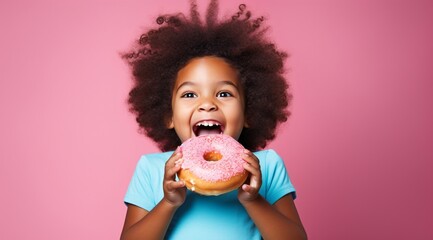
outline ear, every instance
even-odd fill
[[[244,121],[244,128],[249,128],[249,123],[248,125],[247,121]]]
[[[168,129],[173,129],[174,128],[174,124],[172,118],[171,118],[167,121],[166,126]]]

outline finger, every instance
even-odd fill
[[[169,168],[171,168],[175,166],[179,159],[180,160],[182,157],[182,153],[180,152],[174,152],[170,157],[166,163],[166,169]]]
[[[181,168],[181,166],[183,161],[182,159],[178,159],[174,165],[172,167],[166,166],[165,175],[165,180],[174,180],[176,174]]]
[[[261,167],[260,166],[259,160],[258,159],[253,153],[248,150],[247,149],[244,153],[243,157],[244,161],[245,161],[250,164],[257,168]]]
[[[254,180],[253,180],[248,184],[246,183],[242,185],[242,190],[243,190],[248,193],[252,195],[256,195],[259,191],[260,186],[258,182]]]
[[[260,186],[259,181],[256,177],[252,177],[249,184],[251,187],[252,188],[256,190],[258,190]]]
[[[247,184],[243,184],[241,188],[242,188],[243,191],[248,192],[250,190],[250,186]]]
[[[246,192],[251,195],[254,195],[256,191],[255,190],[255,189],[251,187],[251,186],[247,184],[243,184],[242,186],[242,190]]]
[[[248,163],[246,163],[245,162],[244,167],[246,170],[246,171],[250,172],[250,176],[248,181],[247,182],[250,187],[255,189],[259,189],[261,185],[261,175],[260,166],[258,166],[258,168]]]
[[[246,170],[251,173],[252,176],[250,177],[260,176],[261,178],[261,173],[260,166],[255,166],[251,164],[248,163],[248,162],[243,165],[245,170]]]
[[[182,181],[169,181],[168,183],[167,181],[166,187],[167,191],[172,191],[176,189],[185,187],[185,183]]]
[[[245,184],[250,186],[251,187],[255,189],[259,189],[261,186],[261,180],[260,176],[257,176],[251,175],[247,180],[245,183]]]

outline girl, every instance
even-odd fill
[[[293,201],[296,195],[282,160],[273,150],[262,150],[268,141],[274,138],[277,125],[287,120],[289,113],[286,109],[292,96],[287,93],[288,86],[283,76],[283,62],[287,55],[276,50],[275,46],[265,39],[265,29],[261,27],[262,17],[253,19],[243,3],[233,18],[223,21],[217,21],[218,6],[217,1],[212,1],[208,7],[205,24],[201,21],[195,2],[191,4],[190,19],[181,14],[157,17],[159,28],[151,30],[141,36],[137,49],[123,56],[130,62],[135,80],[135,87],[130,91],[129,102],[139,124],[146,134],[156,142],[163,153],[144,155],[139,161],[125,197],[125,202],[128,207],[121,239],[306,239],[306,234]],[[245,168],[250,174],[249,179],[238,190],[218,196],[202,196],[186,189],[184,183],[176,178],[182,162],[182,153],[175,148],[189,138],[205,134],[226,134],[236,139],[247,149],[244,156]]]

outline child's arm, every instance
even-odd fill
[[[185,200],[186,194],[186,190],[184,182],[180,181],[175,181],[175,174],[179,171],[181,163],[181,153],[177,150],[167,162],[165,166],[165,173],[163,186],[164,190],[164,197],[150,212],[134,205],[128,205],[128,209],[126,214],[125,221],[121,236],[121,240],[146,239],[163,239],[174,214],[178,207],[182,205]]]
[[[250,152],[249,151],[244,159],[247,163],[244,168],[251,173],[250,182],[249,184],[244,184],[240,190],[238,197],[241,203],[245,208],[259,230],[264,239],[307,239],[306,233],[296,209],[293,199],[291,195],[287,195],[278,200],[274,205],[270,205],[258,192],[261,186],[262,180],[259,161],[255,155]]]

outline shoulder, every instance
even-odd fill
[[[169,158],[172,154],[174,152],[164,152],[160,153],[153,153],[142,155],[139,160],[137,164],[137,169],[140,169],[147,168],[145,169],[154,168],[160,169],[161,167],[165,165],[165,163]]]
[[[265,149],[267,150],[263,150],[255,152],[254,153],[260,161],[261,164],[272,164],[283,163],[283,162],[282,158],[278,155],[276,151],[272,149]]]
[[[162,152],[160,153],[151,153],[142,155],[139,160],[139,163],[146,164],[147,162],[160,163],[165,163],[172,154],[174,152]]]
[[[259,160],[263,176],[266,177],[271,177],[275,176],[276,172],[280,172],[281,173],[286,172],[284,160],[277,154],[277,152],[272,149],[265,149],[267,150],[263,150],[255,152],[253,153],[257,156]]]
[[[277,152],[271,149],[260,151],[253,153],[259,158],[262,175],[262,184],[261,193],[267,200],[269,202],[273,204],[282,197],[288,194],[288,193],[292,193],[293,198],[296,198],[295,189],[291,181],[287,171],[283,160],[277,153]]]

